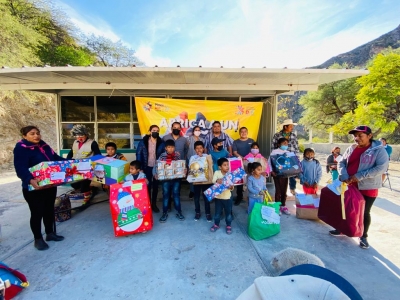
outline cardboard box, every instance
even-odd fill
[[[38,185],[41,186],[56,185],[60,185],[65,183],[69,183],[85,179],[91,179],[93,176],[93,171],[90,159],[81,159],[79,160],[51,161],[46,161],[38,164],[30,168],[29,169],[34,178],[39,180]],[[27,187],[30,191],[35,189],[30,185]]]
[[[124,181],[125,176],[129,174],[129,162],[108,157],[100,155],[92,156],[93,172],[93,181],[96,182],[109,185],[122,182]]]
[[[164,161],[157,161],[157,171],[156,173],[158,177],[158,180],[169,180],[181,178],[185,178],[186,176],[186,161],[184,160],[175,160],[177,161],[172,161],[171,164],[168,164]]]
[[[317,220],[319,220],[318,216],[319,196],[315,194],[313,195],[306,195],[302,193],[298,194],[296,194],[296,217],[300,219]]]
[[[119,184],[112,184],[110,187],[110,204],[112,223],[114,230],[115,237],[145,232],[151,230],[153,225],[153,220],[151,206],[149,199],[146,181],[145,179],[139,179],[141,180],[131,181]]]

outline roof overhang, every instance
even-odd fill
[[[26,68],[0,69],[0,90],[25,90],[56,93],[64,93],[71,91],[88,93],[89,92],[114,90],[133,95],[142,93],[167,94],[185,94],[201,92],[206,95],[217,92],[246,95],[265,94],[273,94],[301,90],[309,91],[316,90],[322,84],[368,74],[368,70],[328,69],[272,69],[264,68],[260,69],[250,68],[184,68],[176,67],[170,68],[152,67],[34,67]]]

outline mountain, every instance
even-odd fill
[[[367,61],[380,52],[384,49],[390,47],[395,49],[400,47],[400,24],[397,28],[383,35],[376,39],[358,47],[350,51],[331,58],[325,62],[318,66],[310,67],[312,69],[321,69],[330,67],[332,64],[337,63],[341,64],[346,63],[348,64],[350,68],[357,67],[362,67],[366,65]]]

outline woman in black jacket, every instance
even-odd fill
[[[337,167],[338,161],[341,157],[340,152],[340,148],[338,147],[334,147],[331,152],[331,153],[327,158],[327,163],[326,167],[327,173],[331,173],[332,179],[333,180],[339,179],[338,178],[338,174]]]
[[[23,139],[17,143],[14,149],[14,164],[17,176],[22,180],[22,189],[23,195],[29,206],[31,212],[30,225],[35,240],[34,245],[38,250],[45,250],[49,248],[48,244],[43,239],[41,229],[41,223],[43,218],[46,235],[46,241],[61,241],[65,238],[54,233],[54,205],[57,192],[57,187],[39,187],[38,182],[30,173],[29,168],[34,166],[44,161],[61,161],[65,159],[55,153],[52,148],[41,139],[41,135],[39,129],[34,126],[27,126],[20,129]],[[31,191],[27,190],[30,184],[35,190]]]

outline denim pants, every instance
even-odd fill
[[[290,177],[289,180],[289,184],[290,190],[295,190],[296,188],[296,177]]]
[[[153,169],[153,167],[146,166],[145,170],[145,174],[148,181],[148,189],[149,197],[151,204],[152,205],[156,205],[158,193],[158,185],[159,181],[154,178],[152,173]]]
[[[215,225],[219,226],[222,211],[224,209],[226,226],[231,226],[232,218],[232,198],[228,199],[220,199],[214,198],[215,206],[215,212],[214,221]]]
[[[179,212],[181,212],[180,195],[181,179],[174,179],[172,180],[168,180],[162,181],[163,199],[163,213],[166,213],[168,210],[168,204],[171,193],[174,203],[175,209]]]
[[[201,194],[202,194],[204,202],[205,213],[208,214],[210,214],[210,203],[204,194],[204,191],[211,187],[213,185],[209,184],[206,184],[202,185],[193,185],[194,191],[195,213],[199,213],[201,212],[200,207],[200,200]]]

